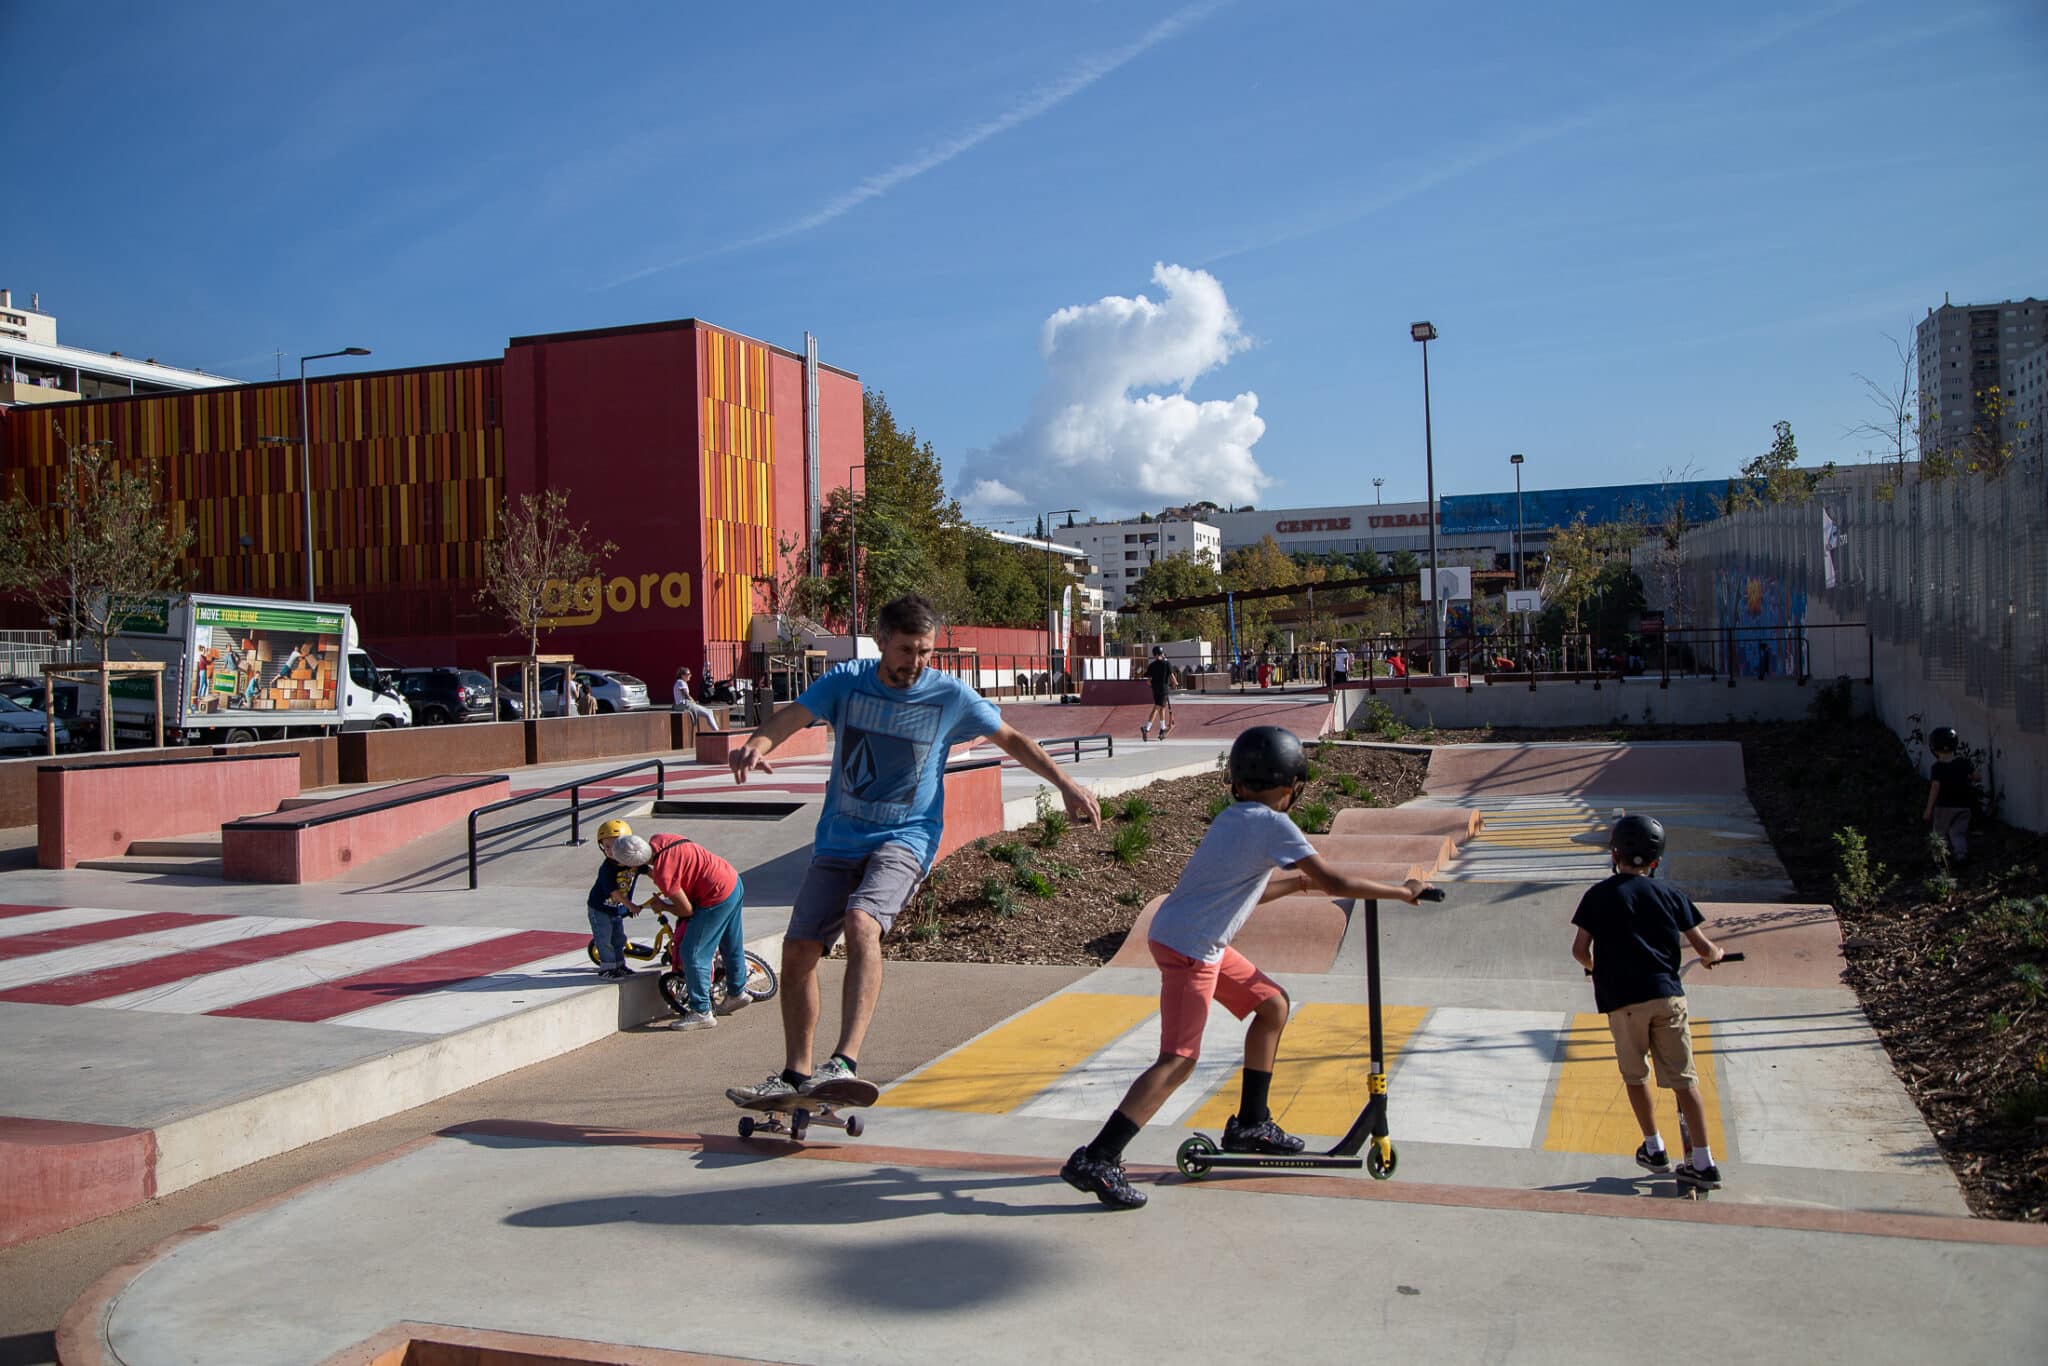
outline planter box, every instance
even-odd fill
[[[646,710],[586,716],[544,718],[523,723],[525,734],[525,763],[538,765],[619,756],[665,753],[674,749],[671,729],[672,713]]]
[[[394,782],[471,770],[519,767],[527,762],[525,730],[517,723],[493,723],[416,727],[346,732],[337,738],[341,782],[353,784]]]

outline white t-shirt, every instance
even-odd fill
[[[1238,801],[1218,815],[1185,867],[1175,887],[1156,912],[1148,937],[1186,956],[1205,962],[1216,962],[1257,905],[1274,867],[1289,868],[1316,851],[1290,817],[1259,802]]]

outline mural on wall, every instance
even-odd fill
[[[1799,676],[1808,598],[1803,590],[1789,588],[1775,575],[1739,570],[1717,570],[1715,574],[1715,620],[1718,627],[1731,632],[1727,647],[1731,657],[1724,664],[1731,671],[1747,677]]]

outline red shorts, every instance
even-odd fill
[[[1282,988],[1234,949],[1226,946],[1219,961],[1210,963],[1194,959],[1156,942],[1148,941],[1149,949],[1161,971],[1161,1054],[1198,1059],[1212,998],[1242,1020],[1265,1001],[1285,994]]]

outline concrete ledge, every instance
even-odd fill
[[[1326,859],[1347,869],[1365,865],[1417,865],[1426,878],[1456,857],[1456,843],[1448,837],[1441,835],[1380,835],[1326,834],[1309,836],[1310,844]]]
[[[692,713],[680,710],[670,712],[670,748],[693,753],[699,728]],[[703,704],[712,713],[718,730],[723,731],[730,726],[730,707],[725,703]]]
[[[153,1132],[141,1128],[0,1116],[0,1248],[69,1228],[154,1198],[157,1149]]]
[[[671,713],[650,710],[584,716],[545,718],[522,723],[525,731],[525,762],[533,765],[662,752],[672,750]]]
[[[37,773],[38,866],[51,869],[72,868],[83,860],[127,853],[132,842],[160,837],[214,832],[224,821],[271,811],[300,792],[300,761],[295,755],[239,755],[225,758],[183,753],[171,758],[159,752],[157,757],[79,767],[43,766]]]
[[[502,776],[465,776],[420,781],[230,823],[222,827],[222,869],[226,880],[295,884],[326,880],[354,864],[378,857],[467,816],[470,811],[509,796],[510,779]]]
[[[527,763],[525,730],[518,723],[485,723],[347,732],[337,738],[341,783],[387,783],[483,768],[513,768]]]
[[[1478,809],[1403,807],[1399,808],[1352,808],[1339,812],[1332,821],[1330,834],[1335,836],[1444,835],[1461,845],[1483,828],[1483,815]]]
[[[718,765],[727,764],[731,754],[749,740],[756,731],[749,728],[714,732],[700,732],[696,738],[695,755],[697,762]],[[789,737],[772,752],[771,759],[809,757],[830,754],[832,747],[832,733],[827,725],[813,724]]]
[[[1316,894],[1283,897],[1258,907],[1240,930],[1232,945],[1264,970],[1293,973],[1323,973],[1329,970],[1343,941],[1349,923],[1351,903]],[[1164,897],[1152,898],[1137,916],[1125,940],[1107,966],[1151,968],[1155,963],[1148,945],[1149,928]]]

